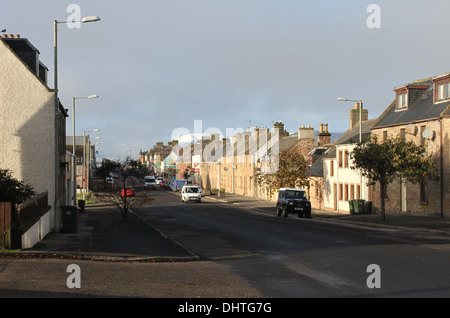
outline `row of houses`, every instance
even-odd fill
[[[424,146],[428,155],[432,158],[439,170],[440,180],[413,184],[400,178],[388,186],[386,196],[386,213],[403,213],[448,216],[450,203],[450,73],[441,75],[414,81],[393,89],[393,101],[378,118],[369,119],[368,112],[361,103],[355,103],[355,108],[349,111],[349,128],[337,141],[332,143],[328,124],[321,124],[317,134],[312,127],[301,126],[296,134],[287,133],[282,122],[275,123],[273,129],[255,127],[231,137],[217,135],[205,136],[193,144],[181,145],[172,140],[167,146],[160,142],[149,151],[140,152],[140,160],[160,174],[164,174],[164,167],[176,167],[176,178],[182,178],[188,175],[205,189],[215,189],[238,194],[275,201],[277,195],[269,192],[256,181],[255,169],[270,165],[274,144],[279,154],[285,151],[296,151],[308,161],[310,178],[307,192],[314,208],[344,213],[349,212],[349,200],[360,199],[370,203],[371,209],[377,211],[380,207],[379,185],[368,185],[369,181],[351,168],[352,164],[350,154],[360,140],[370,135],[378,136],[379,140],[398,136]]]

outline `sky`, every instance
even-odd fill
[[[147,151],[157,142],[167,142],[178,138],[179,132],[226,133],[227,129],[236,131],[253,126],[272,128],[275,121],[282,121],[287,131],[294,133],[303,125],[319,129],[321,123],[327,123],[331,132],[345,132],[349,125],[349,112],[354,103],[338,101],[338,97],[363,101],[371,119],[379,116],[395,98],[394,88],[417,80],[450,72],[449,58],[450,46],[446,31],[450,1],[446,0],[231,0],[98,0],[83,1],[40,0],[16,0],[3,3],[0,12],[0,28],[29,40],[40,52],[40,59],[49,69],[49,87],[54,88],[53,20],[66,21],[75,17],[99,16],[102,21],[82,24],[71,28],[71,24],[58,24],[58,68],[59,98],[72,116],[72,98],[98,94],[98,99],[76,100],[76,135],[90,134],[92,138],[99,137],[98,158],[125,159],[128,155],[137,160],[140,150]],[[72,136],[72,117],[67,119],[67,135]]]

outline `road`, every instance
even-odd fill
[[[231,272],[242,278],[265,297],[444,297],[450,297],[450,275],[447,268],[450,263],[450,238],[431,234],[404,232],[393,229],[374,229],[343,225],[311,219],[293,217],[279,218],[272,214],[260,213],[245,206],[239,206],[203,200],[201,204],[193,203],[181,203],[177,194],[160,192],[155,192],[155,200],[150,209],[140,211],[140,215],[199,256],[224,266]]]
[[[182,203],[178,194],[159,190],[154,192],[154,200],[151,207],[136,212],[143,220],[147,221],[180,244],[201,257],[201,261],[173,263],[94,262],[77,260],[47,259],[18,259],[0,258],[0,297],[104,297],[229,298],[376,297],[450,297],[450,276],[447,271],[450,260],[450,237],[416,232],[405,232],[393,229],[375,229],[346,225],[315,219],[300,219],[296,217],[280,218],[273,213],[263,212],[245,205],[234,205],[210,201],[205,198],[201,203]],[[68,274],[67,269],[72,263],[81,267],[81,288],[69,289],[67,283]]]

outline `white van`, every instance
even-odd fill
[[[156,181],[154,176],[147,176],[146,175],[145,180],[144,186],[147,188],[157,189],[156,188]]]
[[[181,194],[181,201],[184,203],[191,201],[194,201],[198,203],[201,203],[201,189],[197,186],[189,185],[185,185],[182,187]]]

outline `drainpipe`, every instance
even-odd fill
[[[444,216],[444,171],[443,152],[443,136],[442,121],[443,119],[441,115],[440,120],[440,169],[441,173],[440,178],[440,196],[441,202],[440,206],[441,210],[440,213],[440,217],[443,218]]]

